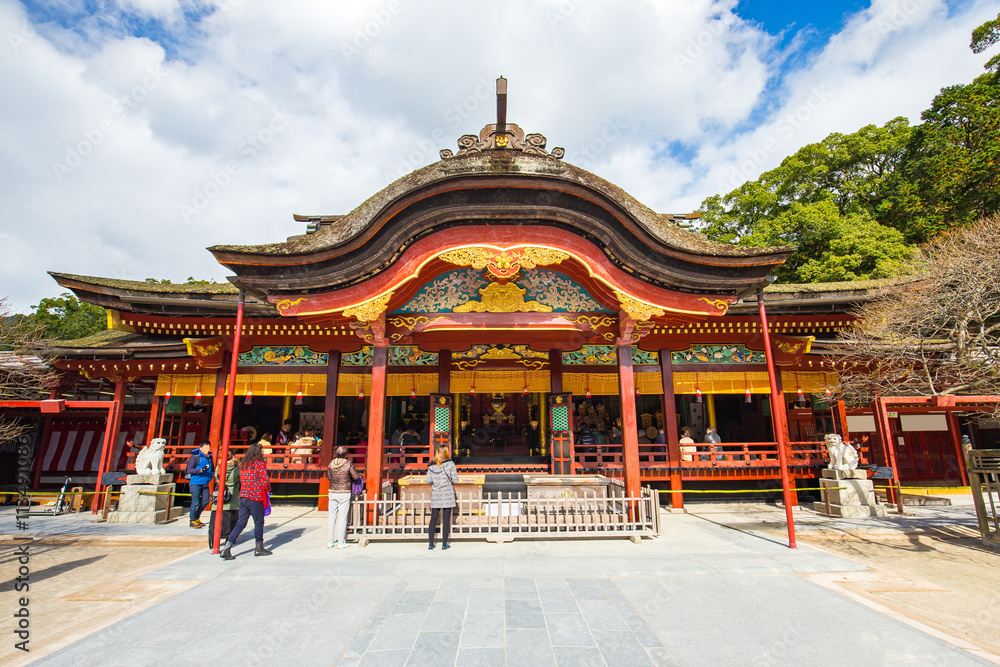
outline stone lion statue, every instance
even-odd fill
[[[857,452],[853,446],[848,443],[844,443],[840,435],[836,434],[827,434],[825,437],[825,444],[827,448],[829,459],[828,469],[840,471],[851,471],[856,469],[859,461]]]
[[[141,449],[136,456],[135,462],[137,474],[165,474],[166,472],[163,466],[164,452],[166,444],[166,440],[162,438],[153,438],[149,444]]]

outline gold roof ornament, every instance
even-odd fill
[[[631,318],[637,322],[647,321],[654,317],[662,316],[666,313],[663,309],[656,306],[639,300],[616,289],[614,293],[620,304],[622,310],[626,312]]]
[[[442,160],[480,152],[485,150],[514,151],[553,158],[559,160],[565,156],[565,148],[554,147],[551,152],[546,150],[547,138],[537,133],[526,134],[518,125],[506,121],[507,80],[501,76],[497,81],[497,123],[488,124],[480,131],[479,135],[471,134],[464,135],[458,139],[459,150],[456,155],[451,149],[442,149],[439,154]]]
[[[359,322],[370,322],[376,320],[386,310],[387,305],[393,294],[394,293],[390,291],[362,303],[348,308],[343,311],[344,317],[356,317]]]

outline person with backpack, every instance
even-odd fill
[[[265,548],[263,542],[265,503],[269,503],[271,488],[267,471],[260,445],[255,443],[249,446],[240,464],[240,495],[238,520],[228,537],[226,548],[219,556],[227,561],[235,559],[230,550],[247,524],[250,517],[254,520],[255,556],[267,556],[273,553]]]
[[[327,549],[334,548],[343,549],[350,546],[346,541],[347,523],[352,491],[352,482],[360,478],[352,463],[347,459],[347,449],[339,446],[335,451],[333,460],[329,464],[326,474],[329,481],[328,500],[328,538]]]
[[[452,519],[452,513],[457,504],[456,494],[453,486],[459,482],[457,470],[454,462],[450,460],[450,453],[447,446],[438,446],[427,471],[426,480],[432,485],[431,496],[431,514],[428,532],[429,538],[429,550],[433,550],[435,546],[434,540],[439,517],[441,514],[442,538],[442,550],[449,550],[448,540]]]
[[[210,440],[203,440],[199,446],[194,449],[186,465],[186,475],[189,481],[191,500],[191,505],[189,519],[191,528],[202,528],[205,524],[199,520],[202,512],[210,503],[209,483],[213,478],[214,466],[210,454],[211,444]]]

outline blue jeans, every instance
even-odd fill
[[[254,529],[253,531],[255,540],[263,540],[264,516],[264,501],[260,500],[253,500],[241,497],[239,500],[239,515],[236,523],[228,538],[227,544],[233,546],[241,533],[246,526],[251,515],[254,522]]]
[[[195,484],[191,483],[190,488],[191,498],[190,521],[193,522],[199,519],[201,513],[210,504],[210,494],[208,484]]]

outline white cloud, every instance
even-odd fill
[[[967,51],[968,32],[996,9],[983,1],[948,16],[939,0],[880,1],[854,17],[821,52],[800,63],[795,39],[790,47],[734,14],[735,0],[693,0],[683,3],[617,3],[514,0],[498,14],[494,6],[455,1],[423,5],[407,0],[334,3],[291,0],[281,3],[215,0],[217,10],[193,26],[185,16],[196,5],[182,0],[119,0],[119,6],[153,21],[172,37],[165,46],[123,32],[129,22],[117,11],[88,18],[72,29],[47,27],[37,37],[20,4],[0,0],[0,79],[7,94],[0,113],[0,289],[19,310],[58,290],[44,270],[128,277],[223,277],[224,271],[203,248],[214,243],[270,242],[303,231],[291,213],[346,213],[403,171],[432,162],[463,133],[475,132],[493,117],[493,79],[501,73],[510,79],[509,119],[567,149],[567,159],[613,181],[660,211],[690,211],[746,163],[750,179],[809,141],[903,114],[915,118],[941,86],[972,79],[983,60]],[[811,102],[816,106],[791,134],[781,120]],[[790,62],[795,70],[776,80]],[[814,88],[826,99],[816,105]]]

